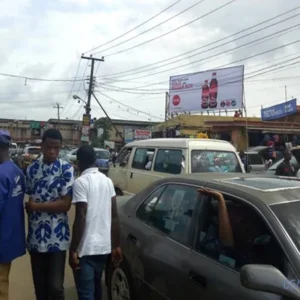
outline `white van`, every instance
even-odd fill
[[[167,138],[151,139],[133,142],[126,145],[119,154],[115,162],[109,168],[108,175],[112,180],[115,186],[117,195],[130,194],[135,194],[146,187],[151,183],[163,177],[185,173],[212,172],[245,172],[244,167],[236,150],[229,142],[218,140],[204,139]]]

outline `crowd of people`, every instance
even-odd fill
[[[49,129],[44,132],[42,140],[42,150],[43,158],[35,161],[27,168],[26,176],[9,158],[9,146],[11,138],[8,132],[0,129],[0,300],[8,300],[9,284],[9,275],[12,262],[17,258],[26,254],[26,248],[30,257],[36,300],[64,300],[64,280],[66,257],[69,250],[69,264],[73,271],[75,284],[79,300],[88,299],[102,299],[101,278],[106,263],[109,258],[117,265],[122,259],[122,253],[120,247],[120,231],[117,211],[115,190],[112,181],[94,167],[96,156],[93,148],[88,145],[81,146],[77,153],[77,164],[80,174],[78,178],[74,179],[74,169],[70,164],[58,158],[62,143],[62,136],[59,130]],[[76,206],[75,218],[72,235],[70,231],[67,214],[72,204]],[[25,229],[25,210],[28,216],[28,233],[26,242]],[[29,200],[24,204],[24,197],[26,193]]]

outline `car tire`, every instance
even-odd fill
[[[133,283],[133,279],[127,261],[123,260],[118,267],[113,267],[111,262],[107,267],[106,272],[106,276],[108,299],[111,300],[123,299],[130,300],[136,300],[135,291]]]

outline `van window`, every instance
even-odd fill
[[[181,173],[183,157],[182,150],[176,149],[159,149],[157,153],[154,167],[154,171],[159,172],[173,174],[179,174]]]
[[[203,172],[242,172],[241,166],[238,160],[236,152],[219,151],[207,150],[192,150],[191,155],[191,167],[192,173]]]
[[[123,164],[124,166],[127,165],[127,164],[129,160],[132,149],[133,148],[124,148],[120,153],[117,158],[116,160],[116,164]]]
[[[132,168],[146,170],[151,170],[152,162],[155,150],[156,149],[138,148],[137,148],[135,152],[132,164]]]

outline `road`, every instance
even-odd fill
[[[31,300],[35,299],[31,272],[30,261],[28,254],[13,262],[10,277],[10,299],[17,300]],[[65,300],[78,300],[76,293],[73,277],[70,267],[66,263],[65,284],[65,293],[66,297]],[[72,207],[69,213],[69,225],[73,224],[74,216],[74,208]],[[104,288],[104,296],[103,300],[107,300],[107,296]]]

